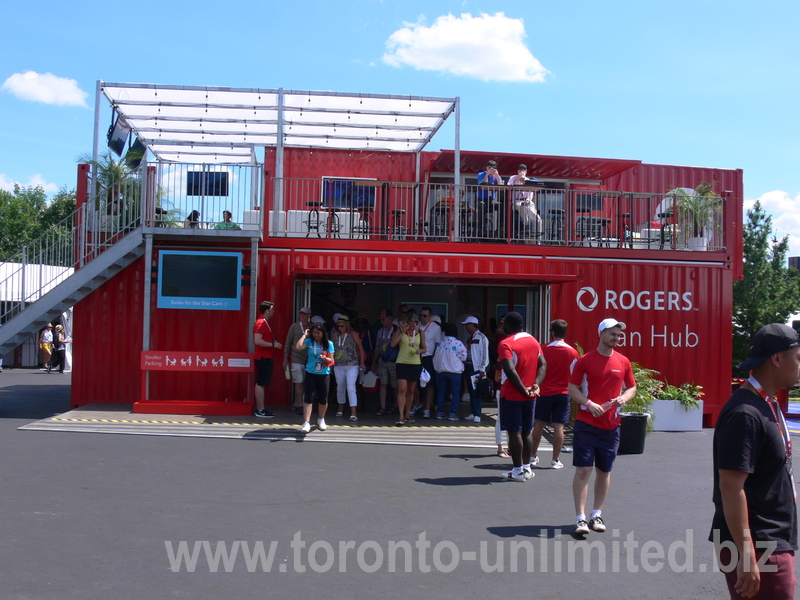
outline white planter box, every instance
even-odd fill
[[[685,410],[683,406],[678,402],[673,400],[656,400],[653,402],[654,424],[654,431],[697,431],[702,430],[703,405],[703,401],[700,401],[700,406],[695,409]]]

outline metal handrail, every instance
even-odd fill
[[[98,198],[114,198],[114,202],[84,203],[72,213],[50,228],[36,240],[23,246],[19,252],[0,263],[0,297],[3,301],[0,322],[6,322],[67,278],[76,270],[84,266],[116,243],[141,224],[141,213],[138,200],[141,196],[135,188],[139,179],[110,190],[100,190]]]
[[[620,191],[465,185],[446,183],[404,182],[359,178],[324,177],[320,178],[272,178],[273,189],[282,189],[280,201],[266,202],[270,237],[293,237],[398,241],[472,242],[651,250],[686,250],[717,251],[726,248],[721,210],[709,211],[709,222],[702,224],[705,236],[700,247],[690,245],[691,232],[697,228],[673,195],[661,193],[646,194]],[[708,197],[707,202],[724,204],[725,198]]]

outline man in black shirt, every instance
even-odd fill
[[[791,466],[791,438],[776,399],[778,391],[793,386],[800,375],[800,338],[792,328],[778,323],[765,326],[753,338],[749,358],[737,367],[751,373],[749,380],[730,397],[720,413],[713,441],[714,481],[713,498],[715,509],[710,540],[715,542],[720,566],[725,573],[731,598],[768,598],[772,600],[789,600],[795,598],[794,551],[798,548],[796,494]]]

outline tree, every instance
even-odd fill
[[[59,240],[69,233],[69,227],[61,222],[74,212],[76,204],[76,195],[74,190],[68,192],[65,186],[48,202],[44,189],[40,186],[26,188],[16,185],[13,193],[0,190],[0,260],[12,260],[22,250],[23,246],[30,245],[46,232],[60,225],[60,229],[66,230],[53,233]],[[29,260],[45,260],[30,255]]]
[[[0,260],[7,260],[20,251],[24,245],[28,244],[37,238],[41,231],[40,220],[41,214],[46,205],[46,194],[41,186],[24,188],[16,184],[13,193],[0,190]]]
[[[762,208],[757,200],[754,207],[747,211],[744,229],[744,279],[734,283],[733,306],[734,339],[733,344],[733,367],[748,357],[750,338],[764,325],[775,322],[785,323],[790,315],[800,310],[800,271],[787,267],[788,235],[779,241],[773,233],[771,217]],[[734,367],[734,372],[738,377],[743,374]]]
[[[58,193],[50,200],[44,209],[41,216],[41,221],[42,231],[59,224],[76,211],[76,190],[68,191],[66,186],[62,186]]]

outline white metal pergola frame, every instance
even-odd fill
[[[132,132],[159,163],[224,164],[259,164],[257,149],[268,147],[276,147],[276,172],[275,209],[280,210],[283,204],[284,147],[321,148],[375,151],[412,152],[417,156],[416,170],[418,182],[420,173],[419,154],[451,115],[455,115],[454,149],[456,153],[454,181],[460,182],[460,99],[320,91],[123,83],[97,81],[93,159],[99,161],[102,96],[107,99],[111,107],[130,127]]]
[[[458,112],[459,98],[448,98],[272,89],[256,89],[201,86],[174,86],[151,84],[114,83],[97,81],[96,137],[99,144],[101,96],[105,96],[111,106],[127,123],[135,134],[159,162],[205,163],[251,163],[254,149],[261,147],[296,147],[405,152],[419,152],[424,148],[450,115]]]

